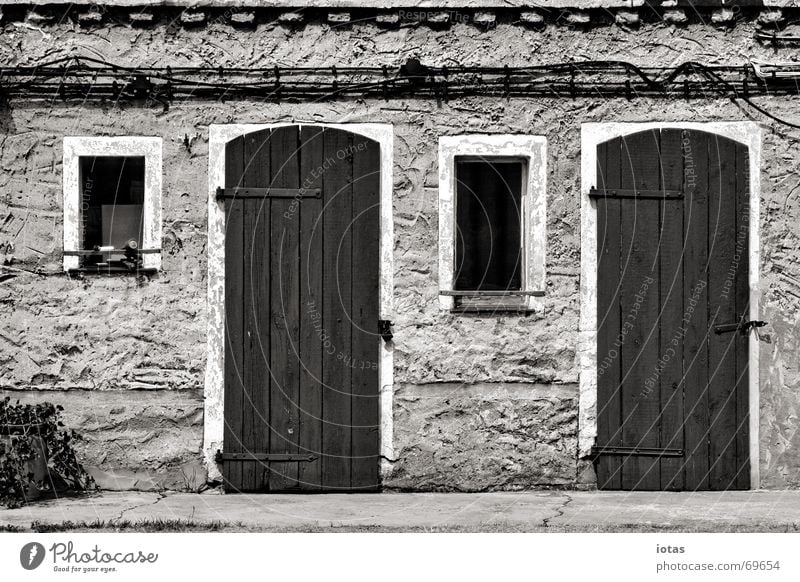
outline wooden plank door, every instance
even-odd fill
[[[748,151],[745,145],[704,132],[675,129],[654,129],[610,140],[598,146],[597,188],[592,197],[596,200],[598,221],[598,433],[594,459],[600,489],[649,490],[712,490],[745,489],[749,487],[748,360],[749,333],[730,329],[747,322],[749,313],[748,273],[749,193]]]
[[[290,126],[259,131],[235,139],[226,146],[226,186],[223,193],[226,208],[225,291],[226,326],[223,475],[227,491],[366,491],[379,489],[378,397],[379,393],[379,208],[380,159],[378,142],[338,129]]]

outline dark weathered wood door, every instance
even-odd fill
[[[225,292],[226,325],[223,474],[226,488],[232,491],[367,491],[379,487],[379,268],[379,213],[380,157],[378,143],[343,130],[290,126],[251,133],[227,143],[224,198],[226,211]]]
[[[598,431],[595,463],[599,488],[633,490],[714,490],[749,488],[748,387],[748,344],[751,334],[731,329],[748,321],[748,212],[749,172],[747,147],[729,139],[694,130],[664,129],[646,131],[608,141],[598,146],[597,189],[592,196],[596,201],[598,224],[598,298]]]

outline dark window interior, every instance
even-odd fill
[[[80,157],[80,167],[82,228],[81,237],[84,250],[95,250],[101,247],[113,247],[117,251],[123,251],[134,240],[137,248],[141,248],[142,242],[145,166],[145,157],[97,156],[98,157]],[[108,255],[86,255],[83,262],[88,265],[102,263],[108,260]]]
[[[525,159],[505,158],[479,158],[457,157],[455,161],[456,196],[456,259],[455,290],[505,291],[521,289],[521,199],[526,170]]]

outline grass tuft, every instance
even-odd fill
[[[195,532],[217,532],[236,525],[220,521],[204,522],[176,519],[150,519],[141,521],[118,520],[107,521],[101,520],[72,522],[68,521],[57,523],[46,523],[35,521],[31,524],[30,531],[37,533],[83,532],[102,532],[106,531],[125,532],[168,532],[172,533]]]

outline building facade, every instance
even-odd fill
[[[0,176],[0,390],[15,400],[62,404],[66,423],[83,435],[81,458],[105,489],[198,489],[224,481],[230,490],[374,490],[477,491],[547,487],[629,489],[779,489],[800,486],[798,311],[800,276],[797,127],[792,23],[800,9],[791,2],[490,1],[386,1],[367,8],[347,0],[305,5],[301,0],[51,2],[1,2],[2,172]],[[232,78],[261,76],[242,90]]]

